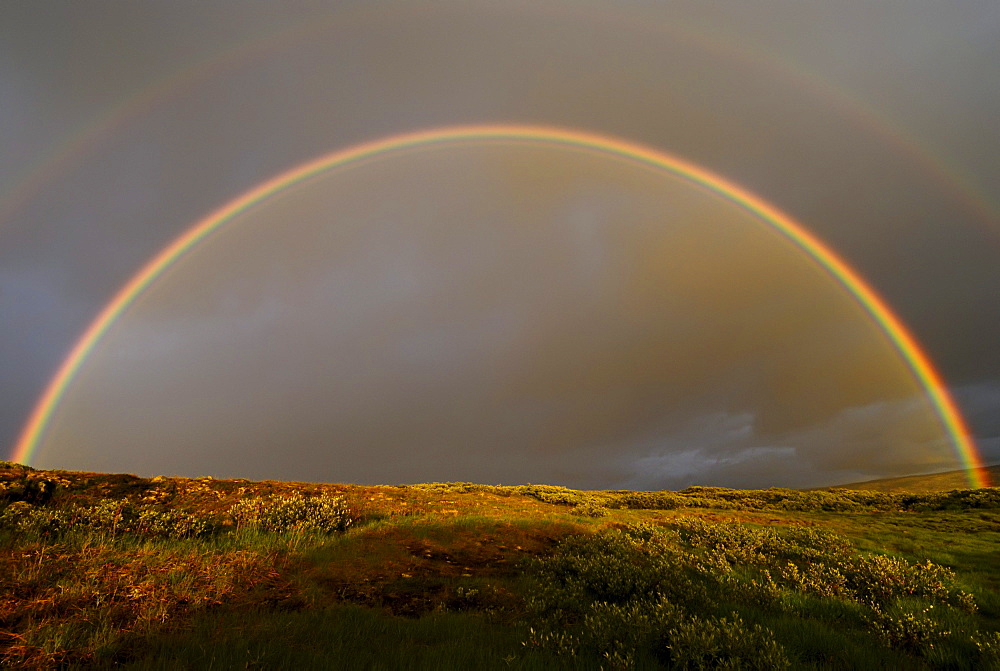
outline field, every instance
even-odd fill
[[[916,493],[928,493],[947,490],[968,488],[968,480],[966,472],[960,470],[930,474],[869,481],[842,485],[838,488],[845,489]],[[979,469],[991,483],[1000,483],[1000,464]]]
[[[1000,669],[1000,489],[930,491],[919,481],[814,491],[692,488],[679,492],[579,491],[545,485],[495,486],[460,483],[372,486],[175,478],[38,470],[0,461],[0,665],[16,668],[577,669],[845,669]]]

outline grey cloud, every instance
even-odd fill
[[[908,406],[918,389],[887,341],[831,281],[748,218],[693,189],[608,162],[547,152],[471,150],[444,155],[402,156],[325,178],[316,189],[296,188],[195,249],[125,315],[85,367],[57,417],[42,463],[107,469],[381,481],[426,479],[543,480],[582,485],[649,481],[656,467],[730,484],[811,483],[943,465],[921,405]],[[822,3],[568,3],[551,2],[301,6],[279,12],[241,5],[137,5],[121,11],[96,3],[32,3],[0,7],[0,105],[0,138],[12,138],[0,159],[0,194],[17,192],[19,175],[99,118],[112,118],[80,155],[63,157],[38,190],[0,224],[0,357],[6,382],[0,436],[11,438],[46,380],[92,316],[145,260],[221,203],[296,164],[353,143],[426,127],[475,122],[543,123],[617,135],[683,156],[746,186],[789,212],[845,257],[888,299],[959,391],[959,400],[991,455],[1000,364],[996,230],[955,193],[954,174],[997,200],[997,88],[981,85],[995,75],[996,3],[943,8],[928,0],[907,9]],[[943,158],[928,166],[896,143],[907,135]],[[123,117],[107,116],[142,90],[155,96]],[[866,108],[883,114],[895,137],[864,120]]]
[[[951,441],[941,433],[939,420],[924,396],[847,408],[823,423],[776,438],[763,436],[756,429],[753,414],[717,412],[689,418],[682,429],[626,446],[616,446],[612,452],[621,455],[619,463],[624,474],[623,487],[642,489],[678,489],[693,485],[739,486],[764,488],[774,486],[811,487],[889,477],[901,473],[929,473],[964,467]]]

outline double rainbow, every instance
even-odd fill
[[[29,464],[61,397],[98,341],[141,293],[184,254],[228,222],[273,195],[324,172],[371,160],[391,153],[437,145],[471,143],[514,143],[571,148],[626,161],[680,178],[733,203],[760,219],[814,260],[855,298],[889,339],[926,392],[966,471],[971,487],[989,486],[969,431],[937,371],[908,330],[872,288],[832,250],[786,214],[753,193],[701,167],[661,151],[613,137],[562,128],[522,125],[467,125],[413,132],[365,143],[327,154],[275,176],[226,204],[195,224],[149,261],[99,313],[69,353],[35,407],[16,444],[12,460]]]

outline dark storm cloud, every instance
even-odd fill
[[[10,443],[44,384],[91,316],[143,262],[192,223],[229,198],[290,166],[354,142],[430,126],[498,120],[559,125],[615,134],[684,156],[749,187],[791,213],[843,254],[887,297],[960,391],[959,399],[986,447],[997,443],[995,383],[1000,379],[1000,277],[995,264],[1000,228],[969,207],[948,175],[997,202],[1000,89],[994,83],[1000,9],[993,3],[836,6],[827,2],[740,3],[477,3],[268,8],[229,4],[8,3],[0,11],[0,198],[72,136],[155,83],[234,48],[230,64],[153,97],[155,105],[120,118],[85,152],[52,170],[42,189],[0,223],[0,367],[4,372],[0,435]],[[421,210],[440,226],[408,239],[387,207],[318,210],[289,200],[275,223],[299,232],[286,267],[269,262],[266,249],[243,261],[220,245],[189,279],[179,268],[141,314],[121,322],[117,358],[146,374],[131,380],[128,365],[83,371],[78,398],[87,398],[86,379],[106,381],[107,403],[149,403],[135,423],[65,448],[65,455],[103,455],[100,468],[180,472],[199,454],[206,472],[239,460],[259,475],[337,478],[337,465],[350,460],[355,479],[526,479],[656,486],[645,467],[660,462],[694,480],[815,484],[945,465],[945,454],[927,433],[925,407],[902,412],[914,390],[897,382],[899,362],[873,331],[814,298],[825,286],[792,265],[743,283],[755,261],[696,235],[663,242],[673,267],[621,252],[622,237],[600,222],[622,210],[606,175],[589,181],[558,163],[512,160],[510,196],[562,223],[523,237],[461,189],[429,189],[405,174],[396,176],[396,202],[408,205],[433,192],[441,207]],[[362,246],[378,273],[361,272],[331,244],[308,235],[341,235],[350,217],[368,223]],[[595,329],[586,312],[559,306],[600,293],[633,297],[619,306],[633,323],[612,320]],[[896,143],[907,136],[943,159],[930,172]],[[496,381],[500,393],[475,392],[471,379],[526,365],[525,373]],[[108,413],[93,382],[91,405],[74,410],[82,428]],[[852,96],[899,133],[893,139],[851,110]],[[666,362],[662,342],[684,342],[690,365]],[[226,404],[226,396],[263,378],[271,390]],[[547,272],[517,278],[502,267],[511,257]],[[458,304],[440,308],[457,277],[472,282]],[[187,434],[163,434],[170,413],[192,424]],[[205,268],[255,267],[220,283]],[[697,276],[699,290],[673,296],[667,289]],[[550,303],[539,302],[530,277],[545,277]],[[864,451],[892,439],[898,447],[877,459]],[[217,387],[190,376],[219,365]],[[630,276],[620,271],[624,258],[643,266]],[[712,260],[684,270],[682,255]],[[640,315],[657,298],[658,317]],[[298,220],[327,216],[326,227]],[[767,295],[782,296],[769,316]]]

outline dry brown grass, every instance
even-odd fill
[[[0,552],[0,573],[7,577],[0,584],[0,659],[8,666],[44,666],[72,662],[85,663],[107,646],[120,647],[123,642],[144,636],[196,612],[236,602],[246,605],[271,602],[291,596],[290,582],[282,575],[288,561],[278,554],[264,555],[246,550],[237,550],[206,553],[134,548],[98,543],[74,547],[59,544],[21,543]]]
[[[482,491],[445,494],[415,488],[193,478],[140,478],[129,475],[0,468],[0,496],[25,497],[25,489],[54,489],[56,495],[44,505],[57,507],[87,506],[111,499],[187,512],[219,521],[226,529],[225,514],[233,504],[248,497],[324,494],[343,496],[368,524],[343,536],[326,539],[305,535],[228,537],[227,542],[161,542],[97,533],[47,538],[8,537],[0,553],[0,666],[38,668],[126,659],[151,635],[183,628],[192,616],[215,609],[294,609],[348,602],[382,608],[394,614],[413,616],[436,610],[461,608],[469,593],[476,593],[476,608],[515,611],[520,600],[506,583],[515,576],[520,559],[549,552],[560,539],[585,527],[573,521],[551,521],[566,512],[566,507],[541,502],[529,496],[504,496]]]

